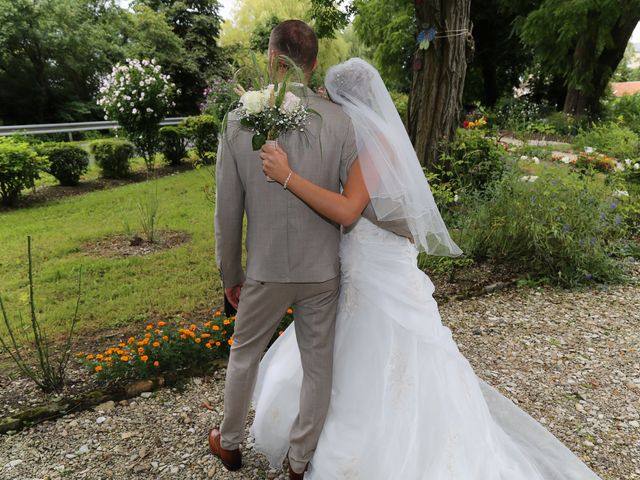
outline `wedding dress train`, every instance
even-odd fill
[[[478,378],[455,344],[449,329],[442,325],[437,305],[432,296],[434,287],[429,278],[416,267],[417,249],[408,240],[381,229],[362,218],[351,232],[344,235],[341,243],[342,287],[337,324],[332,400],[322,435],[305,479],[318,480],[595,480],[599,478],[556,438],[509,400]],[[273,466],[280,468],[288,450],[290,429],[298,409],[302,370],[294,328],[288,328],[267,353],[262,361],[254,399],[256,414],[252,429],[257,449],[265,454]]]

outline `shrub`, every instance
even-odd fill
[[[527,126],[544,118],[546,112],[550,110],[547,105],[535,102],[527,96],[523,96],[516,98],[509,96],[499,100],[494,109],[495,120],[500,127],[515,132],[522,132],[527,130]]]
[[[456,137],[450,146],[450,153],[442,158],[444,166],[439,168],[435,173],[440,183],[449,183],[456,192],[461,189],[477,190],[481,191],[485,189],[493,182],[502,177],[506,167],[506,154],[503,147],[499,143],[496,138],[486,135],[484,131],[476,128],[472,129],[458,129]]]
[[[48,162],[45,157],[38,155],[29,144],[20,141],[12,138],[0,137],[0,199],[4,205],[12,205],[18,198],[22,190],[34,186],[34,182],[38,179],[41,171],[47,168]]]
[[[613,189],[594,176],[582,176],[560,167],[548,166],[536,177],[521,177],[520,173],[509,174],[492,186],[491,194],[480,198],[470,199],[462,228],[462,245],[466,252],[479,259],[488,257],[507,263],[532,276],[565,286],[571,286],[591,281],[605,282],[619,280],[624,273],[621,264],[610,255],[625,250],[626,227],[622,221],[618,200],[613,197]]]
[[[554,112],[546,118],[547,124],[553,127],[558,134],[565,135],[573,135],[577,134],[581,126],[581,122],[572,115],[561,112]]]
[[[128,176],[130,165],[129,163],[133,155],[134,151],[133,145],[128,142],[118,139],[107,139],[103,140],[97,140],[90,143],[90,151],[94,156],[97,164],[102,169],[103,175],[108,178],[124,178]]]
[[[224,118],[227,113],[232,110],[238,105],[239,97],[235,90],[236,86],[236,82],[232,79],[227,80],[220,77],[214,77],[204,92],[205,100],[200,106],[202,113],[212,115],[219,119]]]
[[[85,150],[78,146],[66,143],[46,143],[37,147],[38,152],[42,155],[47,157],[50,163],[47,172],[53,176],[64,186],[74,186],[78,185],[80,178],[87,171],[89,163],[89,158],[88,154]]]
[[[613,97],[605,106],[605,117],[611,121],[617,121],[621,123],[637,133],[640,134],[640,94],[633,95],[627,95],[620,97]]]
[[[601,154],[588,154],[584,152],[579,154],[575,164],[575,168],[585,173],[592,169],[604,173],[611,173],[615,171],[617,162],[614,158]]]
[[[159,124],[175,105],[172,99],[174,93],[179,93],[167,75],[163,74],[160,66],[156,64],[156,60],[143,60],[127,59],[125,63],[116,65],[104,81],[100,89],[100,98],[97,104],[103,107],[106,113],[105,119],[111,119],[117,121],[123,128],[126,134],[142,155],[149,171],[153,170],[155,157],[158,147],[158,140]]]
[[[404,93],[394,91],[390,91],[391,96],[395,106],[402,120],[405,125],[407,123],[408,101],[408,95]]]
[[[105,382],[152,377],[164,372],[181,370],[195,367],[206,368],[207,363],[213,360],[226,357],[233,342],[233,337],[235,317],[224,318],[222,312],[216,311],[212,318],[200,324],[188,323],[183,320],[163,321],[147,325],[145,331],[99,353],[80,352],[76,353],[84,365],[97,375],[97,380]],[[293,310],[289,309],[271,341],[272,343],[293,320]]]
[[[182,127],[166,126],[161,128],[159,132],[160,136],[160,145],[161,151],[166,160],[170,165],[175,166],[179,165],[184,157],[185,158],[187,154],[187,131]]]
[[[607,123],[596,124],[589,130],[582,130],[576,137],[574,143],[574,147],[581,149],[588,147],[592,147],[601,153],[615,157],[619,159],[636,158],[640,153],[640,137],[635,132],[628,128],[612,122]]]
[[[210,160],[215,157],[215,153],[217,149],[217,137],[219,130],[219,122],[217,118],[212,115],[203,114],[198,116],[187,117],[181,125],[187,133],[189,139],[194,146],[197,155],[200,160],[205,163],[214,163]]]

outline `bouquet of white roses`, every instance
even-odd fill
[[[262,89],[245,91],[239,87],[240,99],[240,121],[241,125],[252,130],[254,134],[252,144],[254,150],[258,150],[269,140],[275,140],[285,132],[298,129],[303,132],[310,110],[303,105],[301,98],[287,90],[286,81],[281,84],[271,84]]]
[[[290,59],[285,56],[279,56],[278,65],[287,65],[287,73],[282,81],[278,81],[272,67],[265,74],[259,70],[255,56],[252,54],[254,68],[250,72],[253,79],[253,88],[247,91],[240,84],[236,88],[236,92],[240,97],[239,104],[240,124],[254,133],[252,140],[252,146],[254,150],[258,150],[268,141],[273,141],[286,132],[296,130],[304,131],[309,115],[318,113],[304,105],[302,98],[291,91],[290,79],[293,74],[302,82],[304,76],[301,69]],[[299,83],[301,92],[306,94],[306,88]]]

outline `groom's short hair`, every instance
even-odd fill
[[[311,27],[304,22],[299,20],[286,20],[278,25],[272,30],[269,43],[270,49],[275,50],[279,54],[288,56],[299,66],[305,71],[309,71],[313,69],[318,53],[318,39],[316,34]]]

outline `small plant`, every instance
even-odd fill
[[[29,144],[9,137],[0,137],[0,200],[5,205],[13,205],[20,195],[22,190],[26,188],[32,188],[40,175],[40,172],[47,168],[48,162],[46,158],[37,154]]]
[[[153,60],[143,60],[127,59],[125,63],[114,66],[112,72],[104,81],[100,89],[100,98],[97,103],[106,111],[105,119],[111,119],[117,121],[123,128],[126,134],[142,155],[145,161],[148,171],[152,171],[155,163],[155,154],[158,149],[159,124],[164,119],[175,104],[172,99],[174,93],[179,93],[167,75],[163,74],[160,66]]]
[[[154,183],[154,190],[149,192],[145,198],[138,202],[138,210],[141,227],[146,241],[153,244],[156,240],[159,214],[160,201],[159,203],[157,179]]]
[[[118,139],[106,139],[104,140],[98,140],[91,142],[89,147],[91,152],[102,171],[103,176],[109,178],[125,178],[129,175],[130,169],[130,161],[133,155],[134,151],[133,145],[126,141]]]
[[[35,351],[37,358],[35,367],[27,356],[31,354],[21,347],[1,297],[0,298],[0,308],[9,340],[0,335],[0,344],[9,354],[22,373],[36,383],[43,392],[48,393],[61,391],[66,377],[66,372],[71,352],[72,341],[77,321],[81,295],[81,272],[78,279],[78,292],[75,311],[69,328],[63,350],[56,362],[52,357],[50,342],[38,319],[34,296],[34,288],[31,246],[31,237],[28,237],[28,274],[30,317],[30,323],[32,339],[35,345]]]
[[[78,146],[66,143],[45,143],[37,147],[38,152],[43,156],[47,157],[50,164],[46,171],[56,178],[62,186],[77,186],[82,175],[86,173],[89,165],[89,157],[86,151]]]
[[[614,158],[601,154],[587,154],[585,151],[579,154],[574,166],[577,169],[585,173],[592,169],[604,173],[613,173],[616,169],[617,163]]]
[[[438,183],[447,183],[451,185],[451,190],[455,192],[468,189],[473,190],[484,190],[493,182],[501,178],[506,168],[506,155],[504,150],[499,144],[496,138],[485,134],[485,132],[476,126],[475,128],[458,129],[456,138],[450,146],[450,153],[443,157],[443,167],[434,173],[437,177]]]
[[[152,377],[164,372],[178,371],[199,366],[203,367],[215,359],[227,357],[233,341],[235,316],[225,318],[221,311],[216,311],[210,319],[201,323],[188,323],[183,320],[162,321],[147,325],[143,333],[129,338],[105,350],[101,353],[79,352],[77,354],[83,364],[94,373],[99,381],[109,382]],[[274,334],[271,343],[282,333],[293,320],[293,310],[289,309]]]
[[[160,138],[161,152],[168,163],[172,166],[178,166],[187,155],[187,132],[184,127],[166,126],[161,128],[159,132]]]
[[[211,159],[215,159],[215,153],[217,149],[217,137],[220,127],[219,122],[217,117],[210,115],[202,114],[204,115],[195,116],[186,118],[181,125],[191,142],[194,146],[197,157],[202,162],[208,164],[214,163]]]

